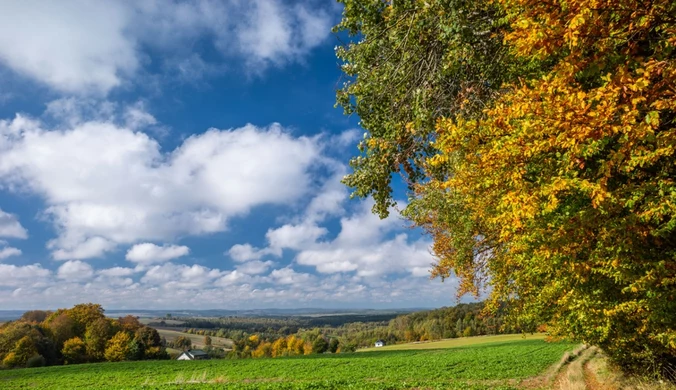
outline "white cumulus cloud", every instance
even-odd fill
[[[190,250],[187,246],[169,245],[160,246],[150,243],[143,243],[141,244],[137,244],[128,250],[126,255],[126,259],[135,263],[145,264],[160,263],[173,259],[181,257],[189,254]]]
[[[23,266],[18,266],[6,264],[0,264],[0,283],[0,287],[29,287],[35,284],[39,284],[50,276],[51,272],[44,268],[40,264],[36,264]]]
[[[251,275],[256,275],[265,273],[268,269],[275,264],[271,261],[265,261],[253,260],[237,265],[236,270],[244,274]]]
[[[74,260],[63,263],[58,269],[57,274],[58,278],[63,279],[67,281],[79,281],[88,280],[94,275],[94,271],[92,267],[88,264],[84,262],[77,260]]]
[[[131,15],[123,3],[97,0],[85,1],[62,1],[56,2],[48,1],[9,1],[0,3],[0,61],[17,72],[49,85],[60,91],[71,92],[89,91],[98,93],[105,92],[121,84],[123,77],[135,71],[139,63],[136,51],[136,40],[125,33]]]
[[[340,190],[333,184],[340,181],[337,176],[333,176],[324,185],[321,190],[309,203],[303,218],[296,222],[288,223],[273,229],[269,229],[266,235],[268,246],[263,248],[257,248],[247,244],[239,244],[232,246],[228,253],[235,261],[257,260],[265,256],[281,256],[284,250],[296,251],[295,260],[299,265],[314,267],[319,273],[327,274],[342,273],[354,273],[360,277],[381,277],[386,275],[406,273],[416,277],[430,276],[428,271],[434,261],[429,249],[431,242],[423,237],[412,237],[403,231],[403,221],[396,210],[392,210],[391,216],[383,220],[370,212],[372,202],[363,200],[351,214],[340,219],[340,230],[335,238],[325,239],[329,232],[326,227],[320,226],[326,213],[339,208],[344,209],[347,193]]]
[[[21,225],[15,215],[6,212],[0,209],[0,237],[5,238],[11,238],[26,239],[28,236],[26,229]],[[0,137],[0,146],[2,146],[2,142]]]
[[[132,275],[136,272],[133,268],[117,267],[102,269],[96,271],[96,274],[106,276],[113,277],[117,277],[128,276]]]
[[[66,93],[103,95],[131,80],[147,66],[155,62],[180,65],[178,73],[185,74],[186,63],[177,59],[192,58],[189,72],[204,72],[213,67],[204,62],[199,54],[193,53],[194,41],[203,40],[212,44],[224,59],[231,59],[258,73],[270,65],[280,65],[301,60],[329,35],[333,16],[317,2],[313,4],[289,4],[276,0],[241,1],[237,0],[166,0],[111,1],[101,0],[29,0],[0,2],[0,63],[17,73]],[[153,59],[142,51],[149,47],[163,55]]]
[[[48,244],[56,260],[71,260],[98,257],[122,244],[131,244],[141,241],[170,241],[181,235],[197,235],[225,231],[229,217],[245,214],[254,207],[265,204],[290,204],[306,194],[312,187],[311,170],[323,163],[319,138],[294,137],[277,124],[262,128],[249,125],[235,129],[211,129],[204,133],[191,136],[173,151],[162,152],[157,141],[146,134],[108,122],[97,121],[80,123],[57,130],[44,129],[41,123],[18,115],[13,121],[0,121],[0,186],[13,191],[26,191],[43,196],[47,205],[43,215],[57,228],[58,236]],[[13,235],[22,235],[14,223]]]
[[[0,260],[2,260],[12,256],[17,256],[22,254],[22,252],[20,249],[12,247],[3,247],[5,248],[0,248]]]

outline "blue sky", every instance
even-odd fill
[[[356,117],[346,117],[332,105],[341,74],[333,49],[341,41],[329,31],[340,18],[341,6],[330,1],[234,0],[158,1],[44,1],[0,3],[0,309],[57,308],[91,300],[111,309],[320,307],[357,308],[429,307],[455,304],[455,280],[429,281],[429,239],[407,225],[395,212],[385,221],[371,215],[369,200],[349,200],[349,190],[338,181],[349,171],[347,163],[363,133]]]

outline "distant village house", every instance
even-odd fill
[[[188,350],[182,353],[176,360],[206,360],[210,359],[209,355],[205,352],[201,350]]]
[[[377,340],[375,343],[375,347],[383,347],[385,344],[386,343],[382,340]]]

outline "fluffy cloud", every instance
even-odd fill
[[[239,43],[239,50],[246,56],[249,63],[254,66],[264,65],[269,62],[277,64],[283,64],[291,59],[300,57],[310,49],[321,43],[331,28],[330,19],[324,11],[312,11],[302,5],[290,6],[279,1],[267,0],[255,0],[250,2],[251,8],[245,14],[244,22],[234,26],[234,31]],[[229,44],[230,40],[222,36],[218,43],[222,48]]]
[[[126,259],[132,262],[143,264],[149,264],[166,262],[166,261],[184,256],[190,253],[190,249],[186,246],[170,245],[159,246],[151,243],[141,243],[143,244],[138,244],[129,249],[126,255]]]
[[[162,153],[158,142],[146,134],[108,122],[84,122],[65,129],[45,130],[40,123],[18,115],[13,121],[0,121],[0,186],[13,191],[27,191],[42,195],[48,206],[43,215],[54,223],[59,235],[48,244],[57,260],[85,259],[100,256],[121,244],[133,243],[143,240],[170,240],[179,235],[195,235],[224,231],[228,218],[246,213],[253,207],[264,204],[285,204],[296,201],[312,187],[310,170],[321,163],[321,147],[318,138],[294,137],[275,124],[263,129],[250,125],[241,128],[224,130],[211,129],[205,133],[191,136],[173,151]]]
[[[269,230],[266,235],[271,248],[275,249],[272,251],[279,254],[283,248],[298,250],[305,248],[315,243],[321,237],[327,234],[328,230],[325,228],[317,226],[312,223],[304,223],[297,225],[285,225],[279,228],[273,230]]]
[[[150,47],[162,53],[168,64],[181,64],[181,73],[187,65],[176,58],[191,58],[190,72],[201,71],[209,67],[200,57],[186,51],[198,40],[210,41],[224,57],[240,60],[250,68],[259,71],[270,65],[280,65],[301,59],[328,36],[332,22],[329,13],[320,9],[319,2],[308,6],[288,4],[275,0],[242,1],[238,0],[220,1],[213,0],[169,1],[145,0],[139,1],[69,0],[58,2],[40,0],[28,2],[1,2],[0,7],[0,62],[18,73],[48,85],[60,91],[72,93],[103,94],[123,84],[145,64],[150,62],[141,49]],[[197,69],[194,64],[202,64]]]
[[[271,272],[270,277],[274,282],[284,285],[290,285],[301,286],[309,284],[315,278],[311,275],[306,273],[301,273],[294,271],[292,268],[288,267],[282,269],[278,269]]]
[[[121,2],[93,1],[67,1],[61,2],[43,1],[33,2],[3,2],[0,6],[0,61],[17,72],[49,85],[61,91],[72,92],[86,91],[105,92],[121,84],[123,76],[136,70],[138,63],[135,39],[126,35],[124,31],[129,21],[129,10]]]
[[[131,268],[117,267],[112,267],[114,268],[102,269],[97,271],[96,274],[106,276],[113,277],[117,277],[128,276],[132,275],[136,272],[135,270]]]
[[[156,118],[145,110],[145,104],[141,99],[130,105],[120,104],[112,101],[92,98],[63,97],[49,102],[45,111],[43,117],[54,120],[61,127],[72,128],[87,122],[97,122],[110,123],[132,130],[140,130],[162,134],[166,133],[166,128],[159,124]]]
[[[88,264],[84,262],[75,260],[73,261],[68,261],[62,264],[58,269],[57,274],[58,278],[63,279],[67,281],[78,281],[89,280],[94,274],[93,268]]]
[[[313,266],[321,273],[328,273],[356,271],[357,275],[364,276],[384,275],[394,273],[407,272],[414,276],[423,276],[429,274],[423,270],[429,269],[433,259],[429,252],[429,242],[418,240],[412,243],[408,242],[407,234],[399,234],[393,239],[375,243],[371,245],[358,245],[353,247],[341,238],[331,242],[319,244],[316,248],[304,250],[299,253],[296,259],[299,264]]]
[[[105,253],[114,249],[116,245],[113,241],[98,236],[94,237],[78,237],[76,242],[64,245],[64,239],[57,239],[48,241],[47,247],[54,250],[52,255],[55,260],[61,260],[84,259],[102,257]]]
[[[340,219],[340,231],[335,238],[328,240],[322,239],[330,232],[325,227],[319,226],[318,210],[338,208],[343,209],[346,193],[336,196],[330,207],[318,207],[317,199],[322,199],[327,192],[333,191],[330,181],[338,179],[334,178],[324,185],[324,190],[311,200],[305,214],[305,218],[296,223],[290,223],[268,231],[266,235],[268,246],[264,248],[256,248],[248,244],[239,244],[232,247],[228,253],[234,260],[241,261],[261,258],[265,256],[281,256],[284,249],[296,251],[295,260],[300,265],[313,267],[322,274],[345,273],[354,273],[360,277],[380,277],[385,275],[406,273],[416,277],[428,276],[430,267],[434,260],[429,250],[431,242],[424,238],[415,238],[401,232],[404,223],[393,209],[390,218],[382,220],[370,212],[372,202],[361,202],[353,214]]]
[[[405,233],[396,233],[403,226],[403,221],[398,218],[398,214],[393,212],[391,217],[382,220],[370,212],[371,204],[367,202],[363,202],[357,212],[352,216],[342,218],[340,222],[341,227],[340,232],[334,240],[314,243],[301,248],[296,258],[297,262],[302,265],[314,266],[321,273],[349,272],[356,271],[357,275],[366,277],[406,272],[416,276],[427,275],[420,270],[429,268],[434,259],[429,251],[431,243],[424,238],[412,239]],[[289,246],[296,244],[291,242],[279,244]]]
[[[0,237],[5,238],[11,238],[26,239],[28,236],[26,229],[20,224],[18,220],[15,216],[4,211],[0,208]],[[0,146],[2,146],[2,142],[0,138]]]
[[[185,265],[178,265],[167,263],[168,264],[158,265],[150,268],[141,279],[142,283],[153,286],[161,286],[168,289],[175,288],[206,288],[210,286],[212,282],[223,275],[223,272],[217,269],[211,269],[196,264],[191,266]]]
[[[244,274],[251,275],[263,274],[271,267],[275,264],[271,261],[261,261],[255,260],[253,261],[249,261],[238,265],[236,270]]]
[[[251,260],[257,260],[261,258],[266,255],[271,253],[268,249],[260,250],[253,247],[249,244],[237,244],[232,246],[227,253],[232,259],[238,262],[245,262]]]
[[[3,247],[5,248],[0,248],[0,260],[2,260],[12,256],[17,256],[22,254],[22,251],[16,248],[12,247]]]
[[[36,264],[24,266],[18,266],[6,264],[0,264],[0,275],[3,275],[0,279],[0,287],[21,287],[19,286],[29,287],[37,284],[38,285],[49,277],[52,273],[48,270],[43,268],[40,264]]]

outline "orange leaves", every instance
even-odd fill
[[[587,25],[588,23],[593,22],[592,10],[588,7],[581,7],[578,11],[572,18],[568,24],[563,35],[566,41],[571,49],[580,45],[580,36],[585,34]]]

